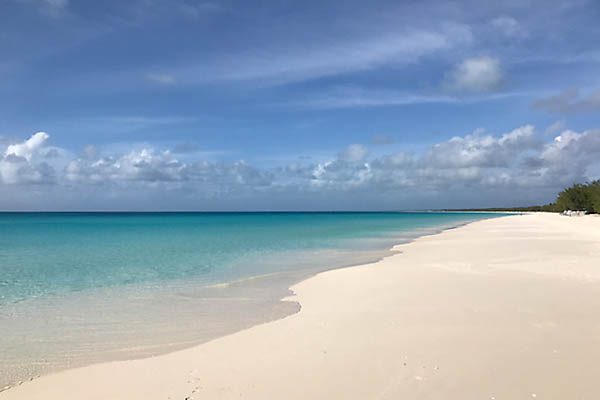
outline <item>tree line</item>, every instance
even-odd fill
[[[560,212],[567,210],[575,210],[586,211],[589,213],[600,213],[600,179],[586,184],[575,184],[568,188],[567,188],[560,192],[556,200],[552,205],[555,211]]]
[[[567,210],[580,211],[585,211],[588,213],[600,213],[600,180],[596,180],[585,184],[575,184],[561,191],[557,196],[555,202],[544,205],[523,207],[501,208],[470,209],[465,211],[533,211],[562,212]]]

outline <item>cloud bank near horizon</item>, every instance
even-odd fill
[[[39,131],[24,141],[5,144],[0,153],[0,209],[167,209],[171,210],[186,209],[366,209],[390,209],[499,206],[522,205],[550,201],[556,192],[569,184],[600,178],[600,130],[572,131],[564,128],[552,138],[528,124],[500,135],[493,135],[482,130],[436,143],[420,152],[395,151],[382,154],[372,154],[370,148],[362,144],[352,144],[329,157],[318,160],[294,160],[270,167],[261,167],[243,160],[231,161],[216,161],[197,156],[183,155],[172,150],[149,146],[117,152],[103,152],[89,146],[79,154],[51,145],[51,135]]]

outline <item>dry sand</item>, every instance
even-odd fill
[[[535,214],[484,220],[396,247],[399,253],[373,264],[324,272],[292,287],[296,294],[291,300],[301,303],[301,312],[283,319],[264,324],[182,351],[146,359],[100,364],[46,376],[0,393],[0,399],[128,399],[334,399],[600,399],[600,217],[565,217],[549,214]]]

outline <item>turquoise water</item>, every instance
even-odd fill
[[[147,356],[185,347],[265,321],[280,318],[297,310],[298,304],[278,301],[289,293],[287,288],[300,279],[322,270],[372,261],[387,255],[391,246],[442,229],[497,215],[480,213],[391,213],[0,213],[0,386],[60,369],[109,360]]]
[[[159,213],[155,214],[137,213],[8,213],[0,214],[0,304],[41,296],[101,287],[139,283],[150,284],[179,279],[194,279],[210,283],[223,282],[294,267],[290,265],[274,266],[268,259],[290,250],[304,250],[309,251],[351,248],[355,250],[371,247],[390,247],[383,240],[378,243],[363,239],[393,239],[394,235],[438,225],[447,225],[490,216],[481,214],[443,213]]]

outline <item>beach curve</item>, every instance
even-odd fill
[[[464,399],[541,398],[596,398],[600,391],[595,378],[600,372],[600,325],[596,321],[600,306],[600,217],[567,218],[552,214],[530,214],[479,221],[395,247],[399,252],[375,263],[324,272],[294,285],[291,300],[301,303],[301,311],[286,318],[253,327],[189,349],[146,359],[99,364],[48,375],[0,393],[1,399],[91,399],[298,398],[458,398]]]

